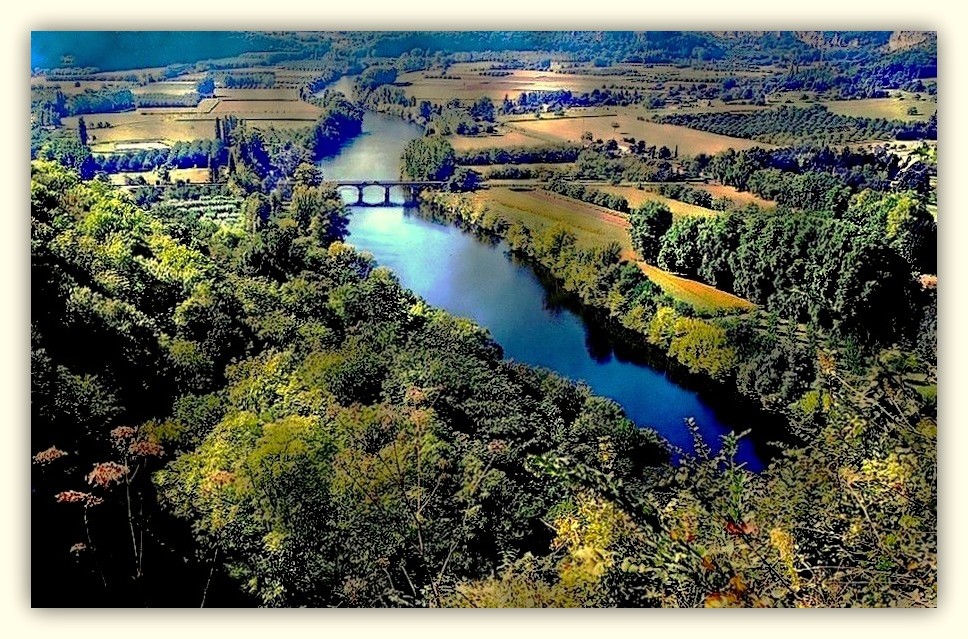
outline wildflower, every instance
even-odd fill
[[[141,440],[139,441],[133,441],[130,445],[128,450],[130,454],[137,456],[146,457],[150,456],[161,457],[164,453],[164,449],[160,444],[145,440]]]
[[[491,440],[487,445],[488,452],[492,454],[497,455],[504,453],[507,449],[507,442],[503,440]]]
[[[87,545],[83,542],[79,542],[71,546],[70,551],[73,554],[79,554],[87,549]]]
[[[36,454],[32,457],[34,463],[45,465],[69,454],[53,446],[51,447]]]
[[[119,482],[126,476],[129,470],[127,466],[113,462],[104,462],[95,465],[93,470],[85,477],[89,484],[98,486],[103,488]]]
[[[56,493],[55,498],[58,503],[80,503],[87,507],[99,505],[103,503],[102,499],[86,492],[71,490]]]
[[[110,431],[110,434],[117,444],[125,440],[131,439],[136,435],[136,431],[133,427],[127,426],[120,426]]]

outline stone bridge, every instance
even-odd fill
[[[438,181],[418,181],[396,180],[385,180],[383,181],[334,181],[335,186],[338,191],[350,188],[355,189],[357,194],[356,206],[391,206],[390,193],[392,187],[402,187],[405,198],[404,204],[417,204],[419,192],[426,188],[443,186],[444,182]],[[384,197],[381,202],[365,202],[363,193],[368,189],[382,189]]]

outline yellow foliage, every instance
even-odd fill
[[[669,353],[693,372],[705,372],[714,377],[722,377],[731,369],[735,361],[735,349],[728,345],[726,331],[722,328],[700,319],[689,317],[678,317],[673,324],[673,337],[669,346]]]
[[[664,306],[659,306],[648,326],[648,340],[650,343],[664,347],[668,347],[674,335],[674,328],[679,315],[673,308]]]
[[[770,539],[771,543],[778,552],[781,560],[786,567],[791,580],[791,588],[796,591],[799,587],[799,577],[794,566],[794,558],[795,544],[793,536],[789,532],[777,526],[770,531]]]

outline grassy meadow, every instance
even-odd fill
[[[751,302],[708,285],[673,274],[639,260],[631,244],[628,220],[622,215],[608,209],[539,189],[527,190],[493,187],[467,196],[451,195],[452,198],[468,197],[474,207],[488,208],[512,223],[519,222],[535,233],[558,224],[575,234],[579,245],[585,248],[601,247],[615,241],[621,248],[621,258],[636,262],[649,278],[671,297],[690,305],[702,312],[756,308]],[[677,204],[687,208],[691,205],[664,198],[670,205]],[[700,207],[691,207],[712,214],[716,213]]]

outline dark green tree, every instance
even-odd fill
[[[657,262],[661,245],[661,238],[669,230],[673,223],[672,214],[669,208],[661,202],[649,201],[630,213],[631,232],[632,242],[634,247],[642,259],[652,264]]]

